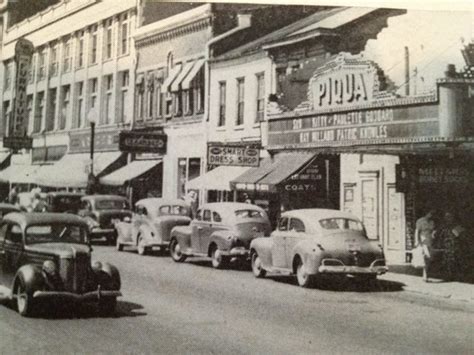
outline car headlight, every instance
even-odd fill
[[[99,261],[94,261],[96,262],[92,263],[92,268],[94,271],[98,271],[102,270],[102,263]]]
[[[42,267],[42,269],[46,274],[50,275],[53,275],[57,273],[57,267],[55,263],[51,260],[47,260],[43,263]]]

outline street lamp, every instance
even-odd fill
[[[93,194],[95,189],[95,184],[96,184],[94,172],[94,155],[95,133],[95,127],[97,119],[97,110],[95,107],[90,107],[92,108],[88,111],[87,118],[88,122],[89,120],[91,130],[90,135],[90,166],[87,184],[87,194]]]

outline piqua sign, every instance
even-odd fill
[[[260,158],[259,153],[259,149],[254,147],[241,146],[231,145],[208,145],[208,164],[217,165],[237,166],[241,166],[258,167]]]

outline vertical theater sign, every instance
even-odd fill
[[[28,130],[27,96],[26,89],[27,91],[28,76],[29,68],[31,64],[32,57],[34,50],[33,43],[23,38],[18,40],[15,46],[15,61],[16,71],[14,96],[14,101],[12,115],[9,119],[8,130],[8,136],[4,137],[4,146],[15,150],[25,148],[30,149],[32,146],[32,138],[27,136]]]

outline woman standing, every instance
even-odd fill
[[[435,210],[429,210],[427,214],[416,221],[415,240],[417,244],[423,247],[424,262],[425,261],[423,269],[423,279],[425,282],[429,282],[429,276],[431,269],[432,255],[433,235],[435,228],[435,223],[433,219],[434,214]]]

